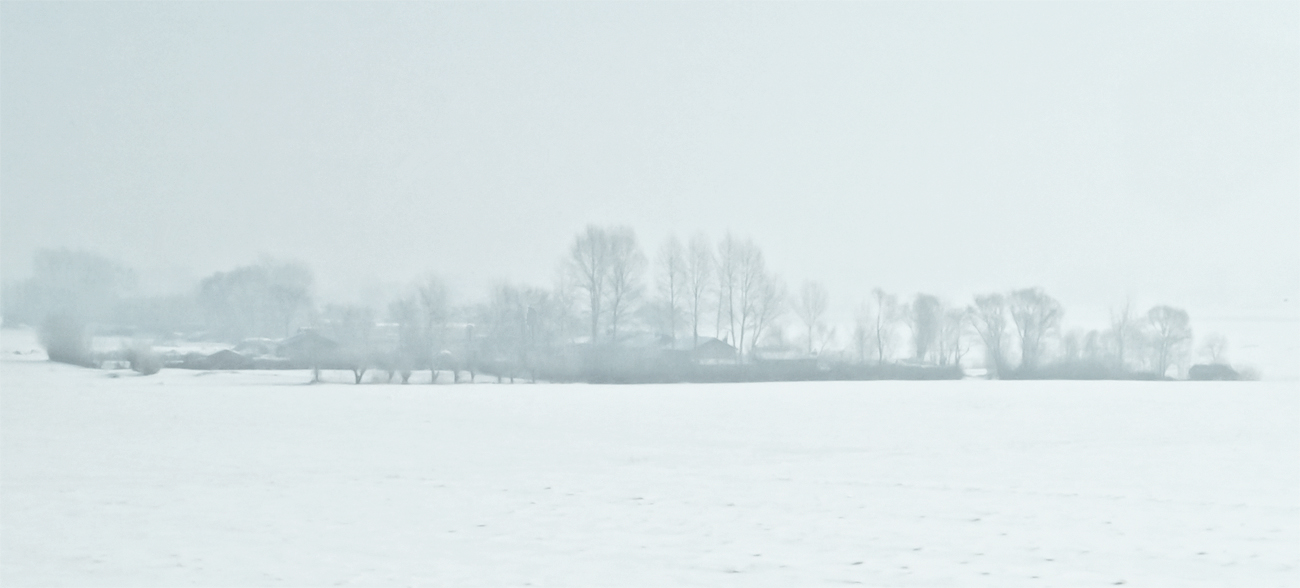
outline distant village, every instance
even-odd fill
[[[4,324],[36,328],[51,360],[98,368],[131,368],[148,375],[163,369],[220,370],[311,370],[313,381],[448,384],[479,381],[629,383],[921,379],[1165,379],[1228,380],[1258,377],[1228,364],[1226,339],[1214,334],[1195,339],[1187,312],[1170,306],[1114,309],[1107,330],[1064,329],[1062,305],[1038,287],[976,295],[966,303],[951,303],[924,292],[903,298],[878,288],[858,304],[852,329],[826,322],[830,295],[822,284],[808,280],[792,291],[767,265],[755,242],[728,234],[715,241],[699,233],[685,242],[670,236],[651,259],[644,254],[631,228],[591,226],[574,236],[549,287],[498,283],[485,300],[456,303],[436,273],[415,278],[382,308],[320,303],[314,294],[314,275],[306,264],[268,259],[206,277],[190,291],[161,296],[136,294],[134,272],[122,264],[85,251],[54,249],[36,253],[31,278],[4,283]]]

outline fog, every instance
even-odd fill
[[[41,2],[1,0],[0,13],[0,585],[409,586],[413,585],[708,586],[1300,586],[1300,177],[1300,2]]]
[[[67,247],[95,252],[134,268],[144,291],[190,292],[203,277],[270,257],[304,262],[314,270],[318,301],[384,305],[392,293],[431,271],[443,277],[459,301],[475,301],[501,280],[549,287],[576,234],[589,224],[631,227],[651,256],[669,234],[752,237],[793,291],[806,279],[826,284],[830,322],[848,323],[875,286],[900,294],[932,293],[957,306],[984,292],[1041,287],[1068,308],[1066,323],[1101,328],[1115,306],[1173,304],[1199,318],[1264,320],[1294,334],[1300,281],[1300,11],[1294,3],[1026,4],[481,4],[11,3],[0,6],[0,264],[6,281],[27,278],[38,249]]]

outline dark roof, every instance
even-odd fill
[[[311,330],[301,332],[280,342],[276,351],[279,356],[305,355],[313,353],[330,351],[338,347],[338,343]]]
[[[205,360],[209,369],[242,369],[254,367],[251,359],[235,351],[228,349],[224,349],[208,355]]]
[[[736,353],[736,348],[721,340],[714,338],[710,338],[699,343],[692,352],[693,356],[698,359],[729,359],[735,357]]]
[[[1192,366],[1189,370],[1188,375],[1189,379],[1196,380],[1236,380],[1241,377],[1232,367],[1222,364],[1198,364]]]

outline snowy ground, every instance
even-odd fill
[[[1195,383],[923,382],[625,386],[543,385],[305,385],[306,372],[213,373],[172,370],[150,377],[61,366],[11,352],[31,342],[7,332],[0,378],[0,582],[7,586],[513,585],[618,586],[710,585],[1068,586],[1282,586],[1300,583],[1300,390],[1294,382]]]

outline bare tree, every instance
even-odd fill
[[[1173,360],[1186,351],[1185,346],[1193,339],[1188,313],[1184,310],[1164,305],[1151,308],[1147,314],[1147,328],[1152,342],[1157,376],[1164,376]]]
[[[325,311],[326,321],[333,337],[339,344],[338,357],[353,373],[356,384],[360,384],[365,373],[374,363],[372,334],[375,324],[373,311],[369,307],[359,306],[328,306]]]
[[[819,282],[811,281],[805,281],[802,286],[799,299],[795,309],[796,313],[807,329],[808,351],[810,355],[814,352],[814,345],[815,335],[828,308],[829,296],[828,292],[824,285]]]
[[[1063,310],[1058,301],[1044,293],[1041,288],[1030,288],[1014,291],[1007,299],[1008,306],[1019,340],[1022,354],[1020,367],[1023,371],[1038,368],[1044,347],[1044,342],[1047,335],[1055,331],[1059,326]]]
[[[853,334],[853,342],[854,346],[858,352],[858,362],[865,363],[867,354],[872,346],[872,329],[874,320],[871,314],[871,309],[868,302],[864,301],[858,305],[855,315],[855,322]]]
[[[1077,362],[1083,360],[1083,349],[1086,333],[1081,329],[1076,328],[1063,333],[1060,338],[1059,355],[1059,359],[1069,362]]]
[[[438,378],[439,362],[446,345],[445,328],[449,314],[448,289],[444,281],[434,274],[428,274],[416,285],[416,298],[423,323],[422,343],[425,347],[422,357],[431,374],[431,384],[435,384]]]
[[[583,233],[576,236],[570,248],[569,267],[574,279],[574,285],[585,293],[590,324],[591,344],[598,342],[599,324],[609,271],[609,236],[604,229],[595,225],[588,225]]]
[[[311,306],[312,290],[314,279],[312,271],[304,262],[278,262],[270,258],[264,258],[261,263],[267,275],[266,295],[277,319],[283,336],[287,337],[292,334],[292,325],[299,315]]]
[[[1084,335],[1083,349],[1082,354],[1085,361],[1093,363],[1100,363],[1105,361],[1105,338],[1103,334],[1094,329],[1089,331]]]
[[[939,335],[937,339],[939,361],[940,365],[953,365],[960,366],[962,360],[970,345],[965,341],[965,336],[969,322],[969,310],[962,308],[950,308],[943,311]]]
[[[550,302],[550,295],[545,290],[527,286],[518,286],[506,283],[499,283],[493,287],[488,301],[477,309],[478,355],[482,360],[481,367],[491,371],[498,379],[507,378],[513,383],[516,378],[532,373],[535,369],[534,361],[538,346],[544,343],[545,334],[542,314],[546,312]]]
[[[620,324],[630,315],[642,294],[641,277],[645,270],[646,258],[640,249],[634,231],[629,227],[621,226],[608,229],[608,252],[607,265],[608,271],[607,296],[609,304],[610,324],[610,332],[613,341],[617,341]]]
[[[1136,321],[1133,315],[1131,300],[1126,300],[1124,306],[1118,309],[1112,309],[1110,313],[1110,334],[1114,341],[1116,352],[1116,365],[1122,371],[1126,370],[1126,344],[1133,338]]]
[[[745,239],[736,246],[737,267],[735,285],[735,302],[738,307],[740,332],[736,338],[738,352],[743,362],[745,357],[744,348],[747,328],[752,332],[752,324],[767,276],[765,261],[762,251],[751,239]]]
[[[552,297],[554,326],[557,338],[573,343],[573,338],[583,330],[578,310],[579,300],[579,293],[570,272],[562,265],[556,273]]]
[[[713,269],[715,262],[711,247],[706,238],[703,234],[697,234],[690,239],[686,260],[686,281],[692,333],[692,348],[699,345],[699,330],[705,297],[712,283]]]
[[[977,295],[974,300],[974,305],[969,308],[972,323],[980,335],[985,345],[987,361],[999,375],[1006,373],[1007,365],[1005,357],[1005,345],[1004,340],[1008,324],[1005,295],[998,293],[983,295]]]
[[[199,300],[213,329],[228,339],[234,340],[252,336],[289,336],[294,319],[310,308],[312,277],[310,269],[301,263],[280,262],[264,257],[258,264],[240,267],[228,272],[219,272],[203,280],[200,285]]]
[[[893,347],[896,327],[899,317],[899,305],[895,296],[886,292],[879,287],[872,290],[872,299],[874,306],[874,314],[871,326],[871,337],[877,356],[877,364],[883,364],[889,356],[890,358]]]
[[[34,326],[42,324],[48,318],[60,322],[71,320],[87,323],[109,321],[124,298],[136,289],[137,278],[134,271],[114,261],[87,251],[63,249],[40,249],[33,255],[31,278],[17,282],[6,281],[2,303],[6,325],[13,321]]]
[[[1201,346],[1201,353],[1207,362],[1213,364],[1222,364],[1226,362],[1226,353],[1228,345],[1226,337],[1218,333],[1212,333],[1207,335]]]
[[[914,356],[917,361],[926,361],[932,354],[933,349],[938,342],[941,326],[943,309],[937,297],[928,294],[918,293],[910,304],[905,306],[904,313],[913,336]]]
[[[398,325],[398,342],[391,362],[394,368],[400,371],[403,385],[408,383],[413,369],[417,365],[422,367],[426,364],[430,352],[428,340],[423,328],[418,296],[408,296],[392,301],[388,307],[388,319]]]
[[[751,351],[756,347],[762,336],[780,317],[784,310],[785,286],[784,282],[777,276],[764,272],[760,277],[752,296],[751,311],[748,313],[753,324],[751,341],[749,347]]]
[[[716,273],[718,290],[717,319],[715,326],[715,336],[721,339],[726,333],[726,339],[739,347],[739,341],[735,338],[736,326],[736,307],[735,303],[737,280],[739,269],[739,243],[728,230],[717,246]]]
[[[684,312],[682,308],[688,293],[688,264],[685,251],[681,242],[676,235],[672,235],[663,244],[660,249],[657,262],[657,283],[661,300],[664,304],[671,339],[675,342],[678,329],[678,320]]]

